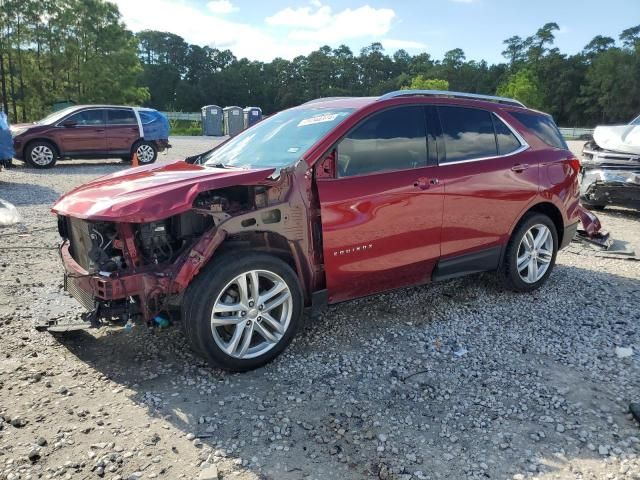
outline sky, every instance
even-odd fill
[[[402,47],[411,54],[426,52],[440,60],[445,52],[454,48],[462,48],[469,60],[486,60],[491,63],[502,62],[503,40],[514,35],[529,36],[547,22],[556,22],[560,27],[555,44],[564,53],[578,53],[596,34],[617,38],[621,30],[640,24],[640,0],[351,0],[336,1],[326,0],[109,0],[118,5],[125,23],[134,32],[146,29],[167,31],[180,35],[189,43],[231,50],[238,57],[246,57],[252,60],[269,61],[276,57],[291,59],[298,55],[305,55],[324,45],[335,47],[345,43],[357,54],[361,48],[373,42],[381,42],[389,55]]]

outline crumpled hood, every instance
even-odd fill
[[[276,170],[272,168],[251,170],[224,168],[210,168],[178,161],[170,164],[145,166],[123,170],[94,180],[75,189],[62,196],[52,207],[53,212],[62,215],[100,221],[114,221],[130,223],[141,223],[163,219],[190,210],[195,198],[200,192],[237,185],[263,183]]]
[[[598,126],[594,131],[593,137],[595,142],[600,148],[617,152],[626,153],[636,155],[640,155],[640,125],[624,125],[622,126]]]

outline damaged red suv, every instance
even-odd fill
[[[139,319],[152,324],[155,316],[180,309],[185,333],[194,349],[216,366],[240,372],[264,365],[283,351],[299,328],[303,311],[397,288],[487,271],[496,271],[509,289],[525,292],[541,287],[552,271],[558,250],[570,242],[580,222],[578,175],[580,164],[566,145],[551,117],[506,98],[432,91],[398,91],[379,97],[321,99],[278,113],[195,159],[195,165],[183,162],[134,168],[99,178],[66,194],[52,207],[59,220],[66,289],[91,312],[90,320]]]

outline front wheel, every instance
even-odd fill
[[[136,144],[133,149],[136,156],[140,165],[144,165],[153,163],[157,160],[158,151],[156,145],[152,142],[143,141]]]
[[[549,217],[543,214],[529,213],[524,217],[516,228],[507,246],[500,272],[501,277],[506,287],[512,290],[526,292],[539,288],[547,279],[554,267],[558,248],[558,237],[555,225]]]
[[[246,371],[263,366],[280,354],[290,343],[301,322],[303,303],[302,292],[296,275],[289,265],[278,258],[269,255],[252,253],[243,256],[239,261],[236,255],[228,255],[208,265],[198,276],[189,288],[184,298],[183,313],[185,332],[195,351],[202,355],[214,366],[233,371]]]
[[[55,147],[51,143],[44,141],[36,141],[28,145],[26,152],[25,159],[27,163],[36,168],[50,168],[54,166],[57,160]]]

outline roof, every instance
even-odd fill
[[[353,108],[358,109],[379,101],[384,101],[402,98],[416,97],[427,98],[446,98],[459,99],[465,101],[475,101],[489,103],[518,108],[526,108],[526,106],[517,100],[510,98],[470,93],[450,91],[426,90],[397,90],[378,97],[332,97],[320,98],[309,101],[296,108]]]

